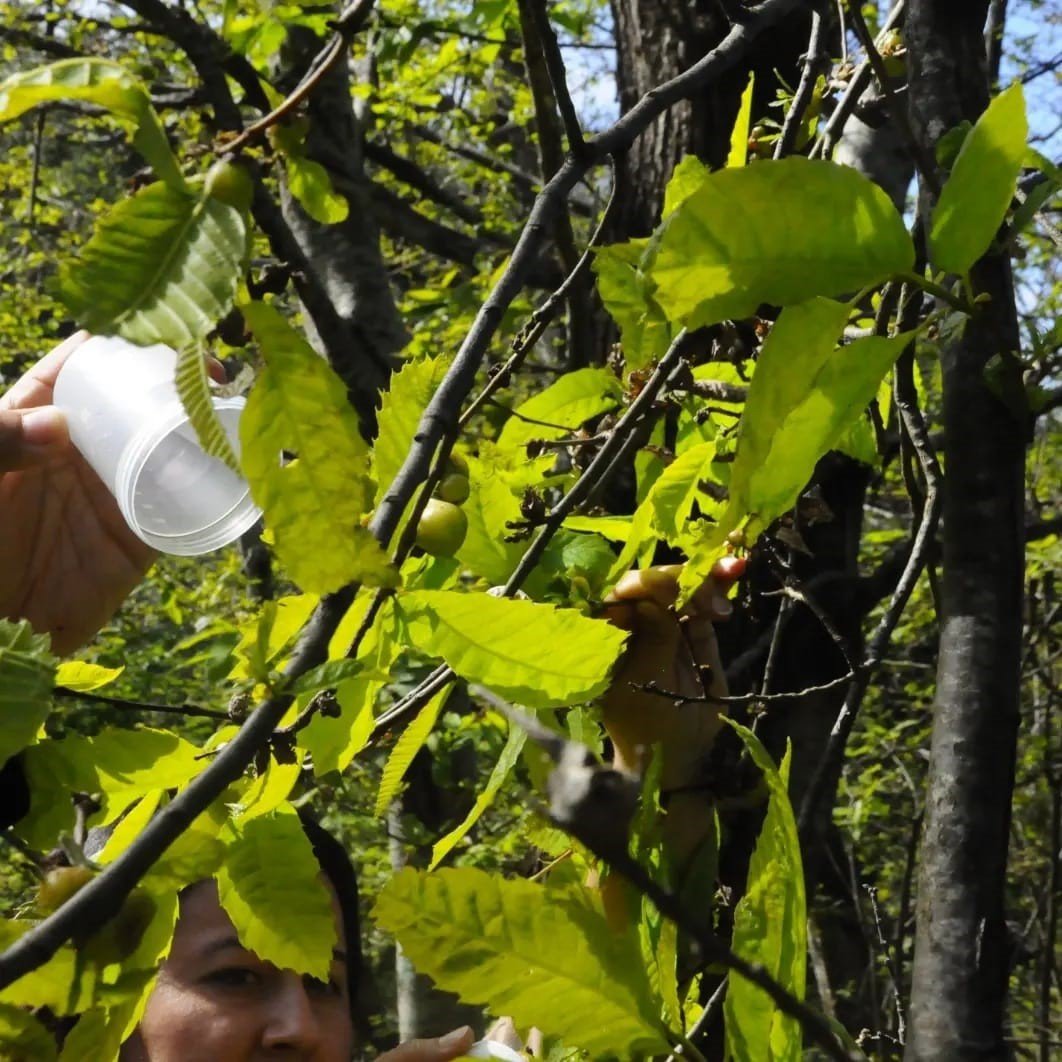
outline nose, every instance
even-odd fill
[[[283,1049],[310,1052],[320,1045],[322,1037],[321,1026],[311,998],[301,977],[285,970],[270,1001],[268,1020],[262,1035],[262,1047],[269,1049]]]

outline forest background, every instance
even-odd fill
[[[492,0],[354,4],[357,23],[336,31],[333,8],[299,2],[0,3],[1,76],[80,56],[119,61],[143,83],[184,168],[198,173],[231,147],[236,125],[277,107],[337,32],[351,56],[316,81],[310,99],[245,148],[260,183],[240,298],[272,298],[328,356],[369,434],[392,368],[415,365],[404,400],[418,413],[506,270],[537,195],[564,166],[576,123],[588,139],[762,13],[731,3]],[[916,546],[937,486],[902,412],[905,401],[919,412],[928,448],[949,469],[940,355],[958,326],[941,311],[935,331],[881,383],[870,414],[857,416],[820,460],[798,502],[756,532],[731,619],[720,632],[736,718],[751,726],[778,764],[791,742],[789,797],[800,819],[808,902],[808,999],[873,1057],[896,1057],[907,1047],[918,892],[945,581],[946,530]],[[690,153],[718,169],[738,150],[749,169],[778,155],[832,153],[882,186],[911,225],[916,213],[914,170],[952,167],[962,136],[928,162],[904,114],[909,68],[903,9],[806,4],[769,25],[708,88],[673,106],[617,158],[580,178],[524,270],[525,284],[501,311],[475,393],[496,388],[468,421],[458,444],[470,469],[469,534],[456,556],[478,589],[507,582],[533,532],[600,448],[663,354],[618,279],[623,252],[559,287],[588,245],[620,245],[657,229],[675,166]],[[1001,433],[1021,436],[1024,604],[986,619],[988,637],[1020,656],[1015,757],[1007,753],[1007,720],[976,730],[969,772],[995,747],[1001,762],[979,779],[968,810],[997,807],[1008,861],[998,898],[1002,912],[985,999],[969,989],[963,1017],[1022,1057],[1051,1057],[1062,1017],[1057,939],[1062,843],[1062,742],[1058,736],[1059,306],[1057,180],[1062,13],[1047,0],[995,1],[984,8],[992,91],[1021,82],[1034,157],[1024,155],[1003,252],[1013,262],[1020,358],[997,350],[983,377]],[[376,1040],[436,1033],[482,1012],[431,989],[369,912],[399,868],[440,863],[574,888],[595,859],[541,818],[545,755],[523,741],[491,682],[470,682],[418,709],[411,727],[328,748],[339,770],[314,771],[275,743],[263,777],[318,812],[354,852],[362,886]],[[149,706],[205,706],[234,718],[269,684],[319,598],[259,533],[210,558],[164,559],[86,651],[85,696],[61,695],[47,725],[49,742],[137,725],[170,728],[195,746],[216,741],[219,720]],[[83,99],[55,99],[0,128],[0,372],[8,383],[77,323],[56,281],[115,203],[152,179],[125,132]],[[777,315],[765,299],[693,333],[689,380],[668,379],[668,395],[594,508],[566,521],[529,589],[533,598],[591,611],[654,483],[687,451],[709,444],[725,464],[763,339]],[[728,936],[765,812],[764,786],[736,738],[714,764],[710,803],[720,842],[710,873],[714,928]],[[661,992],[675,1021],[708,1058],[722,1050],[724,1020],[710,1002],[725,979],[718,963],[697,973],[649,913],[639,924],[643,974],[675,986]],[[678,559],[679,525],[720,499],[694,481],[662,502],[638,559]],[[206,341],[242,391],[262,362],[259,331],[227,306]],[[401,655],[370,698],[377,723],[435,673],[425,657]],[[23,838],[2,862],[4,915],[23,912],[39,873]],[[608,749],[597,712],[580,701],[545,722],[602,756]],[[1006,504],[994,494],[973,500],[962,533],[988,559],[1007,553],[984,509]],[[456,566],[415,556],[406,575],[429,592],[454,585]],[[847,325],[854,343],[898,312],[880,290]],[[988,712],[999,690],[974,667],[955,696]],[[886,94],[862,66],[869,37],[888,77]],[[937,288],[944,307],[963,313],[962,288]],[[484,986],[449,984],[480,1005]],[[852,730],[830,743],[847,703]],[[910,575],[909,599],[891,608],[897,586]],[[585,1046],[577,1023],[557,1039]],[[820,766],[832,760],[837,776],[823,789]],[[892,626],[887,645],[871,640],[883,620]],[[557,57],[566,65],[570,102],[558,79]],[[520,371],[497,371],[515,351]],[[970,877],[960,861],[940,873]],[[547,8],[559,50],[540,20]],[[763,201],[764,225],[782,224]],[[935,1057],[927,1039],[912,1057]],[[868,650],[874,670],[854,667]]]

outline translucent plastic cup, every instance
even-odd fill
[[[161,552],[186,556],[205,554],[232,542],[253,525],[261,514],[252,501],[246,482],[219,460],[203,452],[175,389],[176,352],[163,344],[140,348],[116,336],[93,336],[80,345],[62,366],[55,386],[54,403],[66,412],[72,441],[114,495],[124,518],[137,537]],[[239,453],[238,421],[245,401],[241,398],[213,398],[214,409],[235,451]]]
[[[462,1059],[491,1059],[504,1060],[504,1062],[526,1062],[526,1058],[518,1052],[499,1042],[486,1040],[480,1040],[471,1046]]]

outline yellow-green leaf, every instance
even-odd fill
[[[746,166],[750,133],[752,99],[754,90],[755,74],[751,72],[745,89],[742,94],[739,110],[732,131],[729,151],[726,163],[727,167],[741,167]]]
[[[383,393],[378,420],[378,432],[373,451],[374,470],[377,481],[377,505],[389,487],[408,454],[423,411],[443,379],[449,362],[445,357],[438,357],[408,361],[391,378],[388,390]]]
[[[254,498],[274,536],[277,553],[294,580],[306,591],[328,594],[353,581],[393,587],[398,574],[361,521],[370,508],[375,490],[369,472],[369,448],[361,435],[343,383],[329,366],[272,306],[257,302],[243,306],[244,316],[260,346],[266,364],[254,385],[241,420],[242,464]],[[296,456],[283,464],[282,452]]]
[[[119,203],[98,224],[96,232],[75,261],[61,268],[57,293],[75,319],[88,330],[102,334],[118,334],[138,345],[164,343],[178,350],[203,338],[230,309],[242,271],[247,242],[246,222],[242,212],[204,193],[197,197],[160,182],[143,187],[136,195]]]
[[[400,735],[391,751],[383,770],[374,813],[379,817],[383,817],[392,801],[398,794],[403,780],[414,758],[426,742],[453,687],[449,685],[429,701]]]
[[[336,926],[329,895],[310,844],[291,805],[232,826],[234,837],[216,874],[220,902],[234,924],[240,943],[261,958],[279,967],[327,981],[333,948],[337,945]]]
[[[670,319],[690,328],[751,315],[761,303],[787,306],[816,296],[849,293],[911,268],[915,252],[901,217],[883,190],[853,169],[825,161],[794,157],[714,172],[664,222],[655,257],[646,270],[656,286],[654,298]]]
[[[733,950],[747,960],[763,968],[777,983],[799,999],[804,999],[806,984],[806,898],[797,827],[787,793],[791,748],[778,769],[752,731],[724,717],[724,721],[733,728],[762,772],[770,795],[765,819],[749,865],[747,887],[734,912]],[[797,1062],[802,1056],[802,1036],[799,1021],[782,1013],[762,989],[733,974],[724,1005],[728,1055],[736,1059],[761,1059],[773,1062]]]
[[[57,662],[49,650],[50,640],[47,635],[35,635],[28,621],[13,622],[0,619],[0,764],[33,742],[51,707],[51,692]]]
[[[215,411],[202,351],[198,345],[189,345],[179,352],[176,366],[175,383],[178,394],[204,452],[221,460],[234,472],[240,473],[239,461],[231,441]]]
[[[110,668],[88,662],[75,660],[60,662],[55,677],[55,684],[79,692],[89,692],[104,687],[117,679],[124,672],[124,667]]]
[[[462,677],[482,684],[515,701],[533,707],[569,705],[591,699],[606,689],[610,671],[628,636],[605,621],[589,619],[576,611],[528,601],[497,598],[487,594],[443,591],[416,591],[399,596],[395,606],[407,629],[411,644],[430,656],[441,657]]]
[[[0,85],[0,123],[15,118],[39,104],[63,100],[86,102],[109,110],[131,132],[133,145],[152,166],[160,178],[176,190],[186,190],[186,184],[146,89],[123,65],[112,61],[95,58],[72,58],[13,75]]]
[[[607,922],[598,895],[587,889],[549,889],[521,880],[507,880],[472,869],[444,869],[428,875],[408,867],[392,878],[378,899],[374,912],[379,925],[394,934],[416,968],[467,1002],[485,1005],[492,1013],[510,1015],[518,1027],[535,1026],[597,1057],[644,1058],[668,1050],[659,1019],[659,1003],[653,996],[633,934],[614,932]]]
[[[506,422],[499,438],[499,446],[510,449],[523,446],[532,439],[554,439],[574,434],[586,421],[618,406],[622,399],[622,388],[616,375],[609,370],[600,368],[584,368],[563,375],[547,388],[515,407],[513,414]]]
[[[310,217],[323,224],[335,224],[343,221],[349,216],[349,205],[346,198],[334,190],[327,171],[318,163],[300,154],[288,154],[285,159],[287,181],[290,192]]]
[[[0,1056],[11,1062],[50,1062],[57,1057],[56,1041],[40,1021],[31,1014],[10,1004],[0,1003]]]
[[[933,212],[929,235],[930,258],[934,265],[945,272],[965,274],[989,247],[1010,206],[1025,156],[1028,128],[1022,86],[1016,83],[991,101],[965,139]]]

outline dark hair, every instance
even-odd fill
[[[300,810],[299,817],[303,830],[310,842],[317,863],[335,891],[342,918],[343,946],[346,956],[351,1016],[355,1030],[363,1034],[368,1031],[364,1008],[364,1000],[359,1001],[365,981],[362,956],[357,876],[352,863],[345,849],[339,841],[307,813]]]

